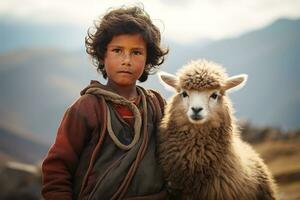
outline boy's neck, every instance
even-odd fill
[[[107,87],[119,95],[124,97],[125,98],[129,100],[136,97],[137,96],[138,96],[137,90],[136,89],[136,85],[124,86],[120,86],[112,82],[108,81],[106,85]]]

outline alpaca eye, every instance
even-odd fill
[[[181,93],[184,98],[187,97],[188,97],[188,95],[186,91],[184,91]]]
[[[213,93],[210,97],[214,99],[215,99],[219,96],[218,95],[217,93]]]

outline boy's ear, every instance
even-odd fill
[[[173,91],[178,91],[178,87],[177,89],[178,83],[179,81],[177,77],[171,74],[164,72],[160,71],[162,72],[158,72],[158,76],[160,81],[162,84],[163,85],[164,85],[166,89]]]
[[[248,77],[248,75],[246,74],[240,74],[240,75],[229,77],[226,81],[225,85],[222,87],[224,91],[228,91],[227,90],[230,92],[236,91],[240,89],[246,84]]]

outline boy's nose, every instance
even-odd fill
[[[127,64],[130,63],[130,58],[131,60],[130,56],[130,53],[126,53],[126,51],[123,56],[123,63]]]

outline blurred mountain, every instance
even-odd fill
[[[64,112],[79,96],[80,90],[88,84],[90,79],[100,79],[83,49],[85,32],[79,28],[71,25],[53,25],[33,24],[0,17],[0,89],[1,93],[0,110],[0,171],[1,199],[26,199],[38,199],[40,188],[40,175],[32,172],[39,169],[39,165],[29,166],[6,161],[16,161],[35,164],[41,160],[47,152],[49,144],[53,142],[57,129]],[[252,143],[255,149],[260,153],[274,175],[279,185],[281,199],[299,199],[300,180],[299,175],[300,170],[299,153],[299,131],[282,132],[282,129],[300,129],[300,123],[300,31],[300,20],[280,19],[265,27],[230,39],[215,41],[206,39],[197,41],[192,44],[181,45],[169,41],[170,52],[161,69],[173,73],[184,64],[193,59],[205,58],[224,65],[230,75],[245,73],[249,75],[248,83],[243,89],[231,95],[239,118],[244,118],[252,122],[241,124],[243,139]],[[158,89],[166,97],[172,95],[159,84],[156,76],[151,76],[144,86]]]
[[[84,47],[84,38],[86,34],[87,27],[79,27],[75,25],[69,24],[62,24],[58,23],[52,24],[46,23],[30,22],[15,18],[6,16],[0,16],[0,39],[1,43],[0,48],[0,52],[4,52],[27,48],[45,48],[43,47],[58,48],[67,50],[71,50]]]
[[[0,163],[6,162],[9,161],[19,161],[32,164],[33,163],[38,163],[46,154],[48,150],[48,145],[42,143],[29,137],[24,136],[16,134],[16,133],[6,129],[2,127],[0,127],[0,139],[1,137],[0,144]]]
[[[247,73],[249,76],[247,86],[237,93],[232,95],[240,116],[251,119],[254,123],[263,125],[270,124],[285,128],[300,128],[300,81],[299,77],[300,73],[300,19],[296,20],[280,19],[269,26],[260,30],[254,31],[236,38],[221,41],[214,43],[198,52],[200,57],[211,59],[222,64],[227,67],[229,74]]]
[[[90,79],[97,79],[97,72],[91,73],[95,69],[88,63],[88,59],[82,52],[68,52],[52,49],[30,49],[1,54],[0,61],[1,65],[0,72],[0,89],[2,92],[0,108],[0,125],[22,133],[30,132],[39,139],[47,142],[52,143],[57,129],[62,116],[67,107],[79,96],[80,89],[88,84]]]
[[[177,48],[176,46],[170,47],[171,51],[168,59],[167,65],[163,70],[173,73],[183,64],[187,63],[192,59],[204,58],[221,64],[225,66],[229,75],[236,75],[241,73],[245,73],[249,75],[248,81],[245,87],[236,93],[231,94],[237,113],[237,117],[249,119],[254,123],[262,126],[271,125],[287,129],[295,129],[300,128],[300,50],[300,20],[284,19],[279,19],[268,26],[242,35],[238,37],[212,42],[198,48],[192,48],[188,46]]]
[[[220,63],[226,67],[229,74],[234,75],[240,73],[246,73],[250,75],[247,85],[241,91],[231,94],[238,117],[250,120],[253,124],[274,126],[286,129],[295,129],[300,128],[300,81],[298,77],[300,73],[300,20],[280,19],[264,28],[247,33],[235,38],[217,41],[200,41],[193,44],[179,45],[173,42],[169,43],[170,53],[161,69],[173,73],[184,64],[192,59],[205,58]],[[79,97],[80,90],[88,84],[90,79],[99,79],[100,75],[97,74],[95,68],[91,64],[84,50],[76,50],[68,51],[57,48],[49,48],[57,45],[51,42],[51,35],[45,35],[41,40],[45,42],[44,48],[25,48],[12,51],[5,51],[0,54],[0,88],[1,92],[0,113],[0,125],[19,132],[30,133],[39,139],[49,144],[53,142],[58,126],[65,110],[70,105]],[[151,76],[144,86],[157,89],[162,92],[165,97],[169,97],[171,93],[166,91],[159,83],[156,76]],[[68,45],[69,37],[63,37]],[[63,40],[58,39],[59,43],[64,44]],[[0,42],[4,42],[2,37]]]

